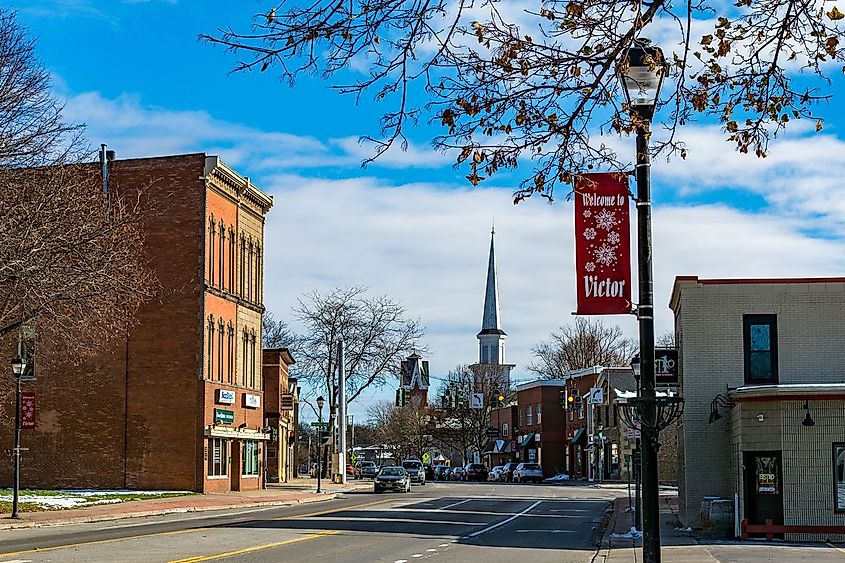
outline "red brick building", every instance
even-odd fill
[[[551,477],[566,472],[565,458],[566,438],[565,413],[560,403],[565,381],[557,380],[537,380],[517,386],[518,424],[520,435],[517,441],[519,451],[518,462],[535,462],[541,465],[545,477]]]
[[[566,439],[567,443],[566,460],[567,472],[572,479],[587,478],[589,473],[588,435],[589,431],[588,426],[589,405],[588,400],[590,389],[596,386],[598,376],[602,368],[594,367],[567,373],[565,380],[565,395],[567,403],[566,416]]]
[[[81,363],[42,346],[36,353],[37,382],[26,387],[37,396],[37,428],[23,432],[22,487],[174,489],[208,492],[255,489],[262,487],[262,445],[270,436],[265,430],[261,360],[261,334],[263,307],[264,220],[274,201],[214,156],[190,154],[167,157],[119,160],[110,163],[111,191],[130,195],[142,191],[141,205],[149,211],[145,217],[145,254],[161,285],[159,296],[139,309],[138,324],[127,336],[114,341],[100,354]],[[10,464],[2,464],[0,480],[6,487],[11,483]],[[12,444],[11,429],[0,429],[3,444]],[[39,361],[39,354],[51,354],[51,362]]]
[[[272,429],[266,450],[266,473],[268,482],[276,483],[289,481],[295,477],[296,473],[294,450],[299,415],[298,410],[299,389],[296,378],[289,378],[289,367],[296,362],[287,348],[263,349],[263,359],[264,411],[266,428]]]

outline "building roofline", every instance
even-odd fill
[[[538,387],[566,387],[566,380],[550,379],[539,379],[521,384],[516,387],[517,392],[535,388]]]
[[[679,291],[682,286],[696,285],[736,285],[759,284],[798,284],[821,283],[845,283],[845,277],[814,277],[792,278],[723,278],[701,279],[697,276],[676,276],[674,281],[672,293],[670,299],[669,306],[674,312],[680,296]]]
[[[845,383],[800,383],[798,384],[787,384],[744,386],[730,391],[729,396],[736,401],[768,399],[777,400],[803,399],[809,397],[845,397]]]
[[[221,160],[217,155],[206,156],[205,162],[204,177],[209,178],[215,171],[224,179],[237,187],[239,191],[247,197],[252,199],[263,208],[265,213],[273,206],[273,197],[266,194],[252,183],[249,178],[243,176],[227,165]]]

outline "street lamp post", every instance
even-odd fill
[[[639,295],[638,311],[640,350],[640,399],[638,416],[641,420],[642,452],[641,456],[642,476],[642,488],[643,558],[646,563],[659,563],[661,559],[659,527],[659,501],[657,455],[658,441],[656,396],[655,389],[653,293],[651,221],[650,158],[648,146],[649,125],[653,116],[666,69],[662,52],[660,48],[638,43],[627,50],[619,67],[619,73],[629,110],[636,127],[636,165],[638,236],[638,273]]]
[[[16,388],[15,403],[15,435],[13,455],[14,459],[13,496],[13,500],[11,518],[15,519],[19,518],[18,511],[20,483],[21,438],[21,414],[20,410],[21,398],[21,377],[27,366],[26,361],[17,355],[11,362],[12,371],[15,379]]]
[[[317,493],[321,492],[322,455],[322,437],[323,433],[322,422],[322,411],[325,401],[323,397],[319,396],[316,400],[318,408],[318,432],[319,438],[317,442],[318,465],[316,473],[317,473]]]

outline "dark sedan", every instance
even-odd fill
[[[411,480],[407,473],[402,467],[394,466],[387,466],[381,468],[374,481],[374,493],[380,493],[384,491],[391,490],[402,492],[410,492],[411,488]]]
[[[467,481],[475,480],[478,481],[484,481],[487,479],[488,469],[482,464],[467,464],[464,469],[463,479]]]

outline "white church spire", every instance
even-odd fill
[[[498,288],[494,245],[495,229],[492,228],[488,265],[482,324],[481,330],[477,336],[479,340],[479,364],[504,364],[504,343],[506,335],[501,326],[499,311]]]

